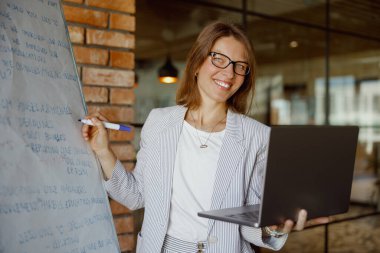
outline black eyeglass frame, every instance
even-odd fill
[[[215,67],[223,69],[227,68],[232,62],[233,66],[233,69],[234,73],[241,76],[245,76],[249,75],[250,71],[250,68],[249,63],[242,61],[232,61],[228,56],[221,53],[211,51],[208,55],[212,57],[211,60],[211,62]],[[215,64],[213,61],[214,58],[212,58],[216,56],[214,55],[219,55],[223,56],[227,58],[229,62],[228,63],[225,67],[221,67],[216,65]],[[242,63],[247,64],[247,69],[245,74],[240,74],[235,71],[235,67],[237,63]]]

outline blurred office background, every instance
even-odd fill
[[[136,127],[135,146],[138,150],[138,131],[152,108],[175,105],[175,94],[179,81],[173,84],[164,84],[159,81],[158,76],[159,69],[170,59],[171,63],[178,71],[179,80],[182,75],[187,54],[198,33],[208,23],[215,20],[221,20],[240,24],[245,28],[255,48],[258,69],[256,92],[253,109],[250,116],[268,125],[284,124],[297,125],[359,125],[360,131],[352,193],[352,206],[348,214],[335,217],[336,223],[309,229],[301,233],[295,233],[290,236],[289,242],[281,252],[380,252],[380,221],[378,213],[379,207],[380,89],[380,1],[376,0],[203,0],[168,0],[164,1],[148,0],[137,0],[136,5],[136,29],[135,72],[137,77],[135,87],[136,100],[134,105]]]

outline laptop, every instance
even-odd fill
[[[306,209],[308,213],[308,219],[348,212],[349,206],[358,134],[359,130],[358,126],[272,126],[268,148],[267,165],[264,180],[261,204],[200,212],[197,216],[255,227],[259,227],[282,224],[287,219],[297,220],[299,210]]]

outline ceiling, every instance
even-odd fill
[[[163,1],[151,0],[136,0],[136,47],[135,51],[137,64],[141,62],[165,58],[169,53],[176,61],[184,61],[187,53],[202,28],[209,22],[217,19],[242,24],[241,0],[186,0],[167,0]],[[324,29],[326,20],[325,16],[326,10],[325,0],[247,0],[247,6],[249,14],[247,18],[247,32],[253,43],[258,58],[262,62],[285,61],[321,56],[325,54],[325,44],[326,33]],[[380,48],[380,0],[330,0],[330,26],[332,30],[330,53],[336,54]],[[295,40],[298,45],[292,48],[289,44]]]

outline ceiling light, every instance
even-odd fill
[[[296,41],[291,41],[289,44],[289,45],[291,48],[295,48],[298,47],[298,42]]]
[[[173,65],[169,56],[168,56],[165,63],[159,70],[159,81],[164,84],[169,84],[176,83],[178,79],[178,71]]]

